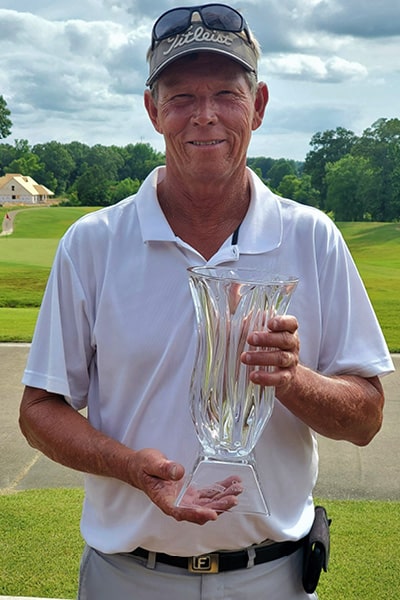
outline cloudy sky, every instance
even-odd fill
[[[3,141],[13,143],[14,139],[26,139],[32,144],[56,140],[62,142],[78,140],[87,144],[122,145],[144,141],[161,151],[165,148],[162,139],[153,131],[143,107],[143,92],[147,69],[145,57],[153,21],[164,11],[177,6],[196,4],[186,0],[69,0],[65,2],[54,0],[0,0],[0,94],[4,96],[12,113],[13,129],[11,136]],[[400,1],[396,0],[232,0],[230,4],[242,11],[261,44],[263,52],[259,75],[270,87],[270,102],[263,125],[253,136],[249,155],[304,159],[313,133],[342,126],[359,134],[380,117],[400,117]]]

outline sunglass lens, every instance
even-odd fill
[[[153,31],[154,38],[160,40],[170,36],[172,36],[184,31],[189,27],[190,23],[191,11],[183,8],[179,9],[176,9],[164,14],[155,25]]]
[[[243,27],[243,20],[240,14],[228,7],[221,5],[216,5],[214,6],[202,7],[201,12],[202,18],[204,23],[208,28],[225,31],[240,32]]]

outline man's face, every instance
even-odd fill
[[[155,128],[165,137],[167,163],[168,169],[175,169],[183,176],[206,178],[210,181],[214,178],[228,177],[237,169],[245,165],[247,151],[252,131],[261,124],[266,102],[265,96],[258,90],[255,95],[251,92],[246,74],[243,68],[232,60],[212,53],[199,53],[195,57],[191,56],[176,61],[161,74],[158,83],[157,100],[153,103],[148,92],[146,105]],[[149,102],[153,105],[149,109]]]

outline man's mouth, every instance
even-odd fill
[[[190,143],[195,146],[214,146],[219,144],[223,141],[221,140],[213,140],[209,141],[191,141]]]

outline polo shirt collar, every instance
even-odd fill
[[[281,243],[283,230],[282,219],[281,205],[277,196],[270,191],[269,189],[251,169],[247,169],[251,186],[251,199],[248,211],[240,227],[238,241],[239,249],[241,254],[259,254],[273,250],[279,247]]]
[[[282,239],[282,220],[281,207],[277,196],[270,191],[257,176],[254,172],[248,169],[251,186],[251,199],[249,208],[239,230],[238,246],[241,254],[257,254],[270,251],[280,246]],[[140,226],[144,242],[159,241],[167,242],[169,241],[176,242],[176,237],[162,211],[157,198],[157,185],[165,171],[165,167],[157,167],[144,181],[135,198]]]
[[[169,224],[159,204],[157,196],[157,185],[162,179],[165,171],[165,167],[156,167],[148,176],[142,184],[138,192],[135,197],[135,202],[143,240],[144,242],[159,241],[176,241],[176,237]]]

